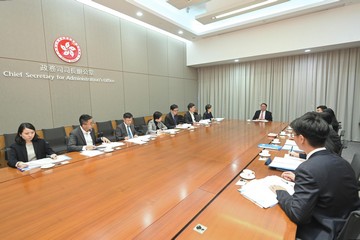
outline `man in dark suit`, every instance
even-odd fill
[[[197,122],[196,116],[197,114],[195,113],[196,109],[195,104],[193,103],[189,103],[187,107],[188,109],[189,110],[185,113],[184,118],[184,122],[188,124],[194,124],[192,123]]]
[[[132,123],[133,119],[133,115],[130,113],[128,112],[123,114],[123,118],[124,122],[118,125],[115,131],[115,136],[117,140],[117,141],[122,140],[127,140],[138,136],[138,132],[136,131],[134,126]]]
[[[271,112],[266,110],[267,108],[267,104],[265,103],[260,104],[261,110],[257,110],[254,115],[252,119],[253,120],[266,120],[270,121],[274,120],[272,118],[272,114]]]
[[[303,240],[312,239],[335,239],[351,211],[355,210],[360,207],[360,204],[354,171],[348,162],[337,155],[331,153],[325,149],[324,145],[329,132],[329,126],[321,117],[318,113],[310,112],[294,120],[290,125],[293,129],[295,135],[294,139],[298,146],[306,152],[308,160],[299,165],[299,166],[292,175],[287,172],[282,174],[284,178],[295,182],[294,193],[291,197],[286,191],[277,189],[273,186],[272,190],[276,190],[277,198],[281,207],[292,221],[297,224],[297,237]]]
[[[176,104],[172,104],[170,107],[170,112],[166,115],[165,120],[165,124],[168,129],[173,129],[177,126],[176,125],[180,123],[177,115],[178,111],[178,106]]]
[[[84,114],[80,116],[79,120],[80,126],[76,128],[70,133],[69,140],[67,146],[68,152],[75,151],[92,150],[96,148],[95,145],[96,143],[105,142],[110,142],[106,137],[96,138],[94,132],[92,128],[93,121],[92,116],[85,114]]]

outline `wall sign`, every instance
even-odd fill
[[[71,63],[77,62],[80,59],[81,55],[81,51],[80,47],[76,41],[69,37],[59,37],[54,43],[54,48],[55,52],[60,59],[66,62]]]

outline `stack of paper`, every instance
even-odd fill
[[[186,129],[191,127],[191,124],[179,124],[175,126],[177,127],[175,128],[182,129]]]
[[[281,170],[290,171],[294,171],[299,165],[305,161],[305,159],[298,158],[289,156],[288,154],[285,154],[284,158],[279,157],[275,157],[272,161],[268,166],[274,168]]]
[[[217,121],[220,122],[224,120],[224,118],[214,118],[216,122]]]
[[[137,144],[144,144],[150,141],[151,135],[143,135],[145,136],[141,136],[126,140],[128,142],[129,142]]]
[[[65,155],[58,155],[56,159],[46,158],[35,160],[28,162],[24,163],[28,165],[28,167],[22,168],[20,168],[21,171],[25,171],[36,168],[39,168],[46,165],[50,164],[54,164],[62,162],[68,160],[72,159],[71,158]]]
[[[268,122],[268,120],[264,120],[256,119],[251,121],[255,122]]]
[[[303,150],[299,149],[299,148],[294,140],[289,140],[288,138],[285,143],[281,150],[291,151],[298,152],[303,152]]]
[[[277,176],[269,176],[262,179],[254,180],[251,181],[245,185],[239,190],[242,195],[250,200],[259,206],[263,208],[268,208],[273,206],[278,203],[276,194],[270,190],[270,186],[278,186],[284,188],[291,196],[294,192],[294,183],[285,180]]]
[[[104,153],[103,151],[95,150],[83,150],[85,151],[81,151],[80,154],[88,157],[92,157],[103,154]]]
[[[123,142],[112,142],[108,143],[103,143],[100,145],[96,147],[98,148],[114,148],[125,145]]]
[[[210,123],[212,121],[209,119],[202,119],[204,120],[200,120],[199,123],[202,124],[206,125]]]

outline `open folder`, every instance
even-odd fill
[[[275,168],[279,170],[286,171],[294,171],[299,165],[305,161],[307,160],[299,158],[289,156],[288,154],[285,154],[284,158],[279,157],[275,157],[272,161],[268,166],[272,168]]]
[[[251,181],[242,187],[239,191],[242,195],[257,205],[262,208],[268,208],[273,206],[277,204],[278,202],[276,194],[270,190],[270,186],[276,185],[284,188],[291,196],[294,192],[294,183],[285,180],[280,177],[276,176],[269,176],[262,179],[256,179]]]

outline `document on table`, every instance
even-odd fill
[[[281,150],[291,151],[298,152],[303,152],[303,150],[299,149],[299,148],[294,140],[286,140],[286,141],[284,145]]]
[[[210,123],[212,121],[209,119],[202,119],[204,120],[200,120],[199,123],[202,124],[206,125]]]
[[[22,171],[25,171],[36,168],[39,168],[45,165],[50,164],[54,164],[69,160],[71,159],[71,158],[65,155],[58,155],[56,159],[47,158],[39,159],[24,163],[28,165],[28,167],[22,168],[18,168]]]
[[[100,145],[96,147],[98,148],[113,148],[125,145],[123,142],[112,142],[108,143],[103,143]]]
[[[189,124],[180,124],[176,125],[176,128],[181,129],[187,129],[191,127],[193,125]]]
[[[92,157],[97,156],[105,153],[103,151],[95,150],[83,150],[85,151],[81,151],[80,154],[85,156]]]
[[[275,157],[272,161],[268,166],[274,168],[281,170],[290,171],[292,171],[296,169],[299,165],[305,161],[307,160],[299,158],[289,156],[288,154],[285,154],[284,158],[279,157]]]
[[[291,196],[294,192],[294,183],[285,180],[277,176],[269,176],[262,179],[256,179],[249,182],[242,187],[239,191],[242,195],[262,208],[268,208],[273,206],[277,204],[278,202],[276,194],[270,190],[270,186],[276,185],[284,188]]]
[[[268,120],[264,120],[263,120],[256,119],[251,121],[255,122],[268,122]]]
[[[224,118],[214,118],[216,122],[217,121],[220,122],[224,120]]]
[[[161,130],[165,133],[169,133],[169,134],[178,132],[181,130],[177,129],[168,129],[164,130]]]
[[[132,138],[125,141],[133,143],[138,144],[144,144],[150,141],[151,135],[143,135],[145,136],[141,136],[133,138]]]

